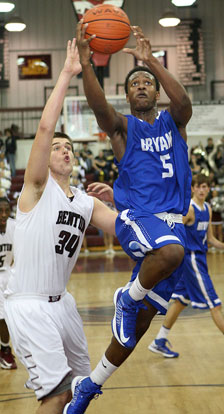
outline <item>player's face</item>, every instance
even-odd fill
[[[200,201],[204,202],[208,195],[209,191],[209,186],[205,183],[199,184],[201,185],[195,184],[192,188],[192,192],[194,197],[195,197]]]
[[[53,138],[52,144],[52,148],[50,157],[50,161],[49,165],[52,172],[65,174],[69,174],[72,170],[73,165],[74,161],[74,157],[71,144],[67,138]]]
[[[156,84],[155,79],[150,73],[144,72],[139,71],[134,73],[130,78],[128,84],[128,95],[127,99],[130,103],[132,109],[139,111],[147,111],[155,106],[156,102],[159,98],[159,93],[156,89]]]
[[[8,217],[9,219],[10,213],[10,208],[9,204],[5,201],[1,201],[3,202],[0,202],[0,229],[1,231],[5,231],[6,224]]]

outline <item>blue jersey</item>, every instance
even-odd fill
[[[206,253],[208,248],[207,245],[207,233],[209,222],[209,217],[210,219],[208,205],[205,201],[202,209],[191,199],[191,205],[193,206],[195,215],[195,221],[193,225],[189,226],[185,224],[186,236],[186,253],[191,253],[189,252],[196,251]]]
[[[128,121],[127,140],[125,153],[120,162],[114,159],[119,171],[119,176],[114,185],[114,198],[117,209],[120,211],[127,209],[132,209],[148,213],[157,213],[166,211],[186,215],[189,207],[191,192],[191,172],[188,161],[188,155],[187,146],[171,116],[168,111],[161,111],[152,125],[131,115],[127,115]]]

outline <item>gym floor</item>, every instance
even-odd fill
[[[179,359],[167,359],[151,352],[146,349],[157,333],[163,321],[163,316],[156,316],[150,328],[127,361],[119,368],[105,384],[103,388],[103,394],[97,401],[93,400],[87,410],[88,414],[147,414],[194,414],[198,412],[205,414],[224,414],[224,379],[223,336],[215,326],[208,310],[202,311],[194,310],[189,306],[180,316],[173,328],[169,338],[174,350],[180,353]],[[111,336],[110,322],[113,315],[113,294],[117,287],[124,285],[129,279],[133,263],[124,253],[119,251],[113,256],[106,256],[103,252],[97,253],[91,253],[87,256],[81,254],[70,280],[68,290],[75,296],[77,305],[84,322],[84,327],[88,342],[92,368],[94,368],[109,343]],[[18,369],[13,371],[0,370],[0,412],[6,414],[33,414],[38,406],[33,392],[25,389],[23,385],[27,378],[27,373],[18,360]],[[217,292],[222,302],[224,298],[224,254],[218,252],[208,254],[209,269]]]

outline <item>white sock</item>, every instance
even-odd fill
[[[160,339],[163,338],[167,339],[168,335],[170,331],[170,329],[168,328],[166,328],[162,325],[156,337],[156,339]]]
[[[129,290],[129,295],[136,301],[142,300],[150,290],[151,289],[145,289],[141,284],[139,280],[139,276],[138,274],[136,278],[134,281],[131,286]]]
[[[91,380],[95,383],[99,385],[103,385],[104,383],[112,374],[118,367],[110,363],[109,361],[104,354],[95,369],[91,372],[90,377]]]

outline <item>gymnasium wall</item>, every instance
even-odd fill
[[[8,33],[9,43],[10,87],[5,89],[0,89],[0,101],[1,107],[21,107],[44,106],[44,86],[54,86],[65,57],[65,49],[67,40],[74,36],[77,23],[72,4],[70,0],[16,0],[16,12],[26,21],[27,27],[22,33]],[[172,7],[181,18],[201,18],[205,50],[206,74],[206,84],[202,86],[187,87],[192,100],[208,100],[210,96],[210,80],[222,80],[224,76],[224,27],[223,23],[224,9],[224,0],[197,0],[197,8],[187,8],[183,9]],[[177,76],[176,28],[164,28],[158,24],[158,19],[170,5],[170,0],[126,0],[124,7],[133,25],[140,25],[145,33],[149,37],[154,48],[162,48],[167,51],[168,69]],[[18,80],[17,58],[18,54],[40,54],[43,53],[52,54],[52,79],[46,80]],[[120,52],[112,56],[110,64],[110,77],[105,79],[105,92],[110,95],[116,93],[116,83],[123,83],[126,73],[134,66],[133,57]],[[74,79],[71,85],[78,85],[80,95],[83,95],[82,80]],[[224,97],[224,87],[220,85],[217,91],[218,98]],[[127,46],[133,47],[135,43],[132,36]],[[162,92],[161,100],[165,103],[166,99]]]

